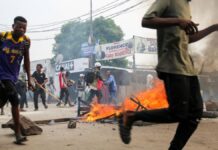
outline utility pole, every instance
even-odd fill
[[[94,50],[94,43],[93,28],[93,13],[92,0],[90,0],[90,33],[88,42],[91,48],[92,46],[93,50],[92,53]],[[95,54],[91,53],[90,57],[89,61],[90,59],[90,67],[92,68],[94,66],[95,60]]]
[[[133,58],[132,56],[133,60],[133,64],[132,68],[135,73],[136,69],[136,65],[135,56],[136,47],[135,36],[133,36],[133,46],[134,44],[133,48],[134,46],[133,51]]]
[[[90,0],[90,38],[91,46],[93,43],[93,26],[92,13],[92,0]]]

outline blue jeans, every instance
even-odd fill
[[[109,91],[110,96],[109,101],[110,99],[110,103],[114,103],[117,104],[118,102],[117,98],[117,94],[116,91]]]

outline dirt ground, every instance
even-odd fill
[[[43,129],[43,133],[40,135],[27,137],[29,141],[25,144],[27,145],[19,146],[13,144],[13,133],[11,129],[0,129],[0,150],[58,150],[126,150],[167,150],[170,141],[174,134],[176,128],[176,124],[153,125],[149,126],[139,127],[134,127],[132,131],[132,142],[128,145],[123,144],[120,139],[118,133],[118,128],[116,124],[88,123],[78,122],[76,129],[67,129],[67,122],[64,123],[55,123],[51,125],[45,125],[41,126]],[[218,119],[203,119],[203,120],[198,129],[184,149],[187,150],[218,150]],[[40,111],[34,112],[32,107],[28,108],[28,112],[23,112],[22,114],[34,120],[53,119],[58,118],[75,117],[76,113],[76,107],[70,108],[71,107],[57,108],[54,104],[50,104],[48,109],[46,110],[41,106]],[[0,124],[6,123],[11,117],[9,109],[10,108],[6,108],[6,115],[0,117]]]

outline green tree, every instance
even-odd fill
[[[56,36],[55,39],[55,43],[53,47],[53,53],[57,55],[59,53],[60,53],[64,56],[64,60],[74,59],[82,57],[81,56],[81,44],[88,41],[88,39],[90,31],[90,21],[83,22],[77,21],[72,21],[62,26],[61,31],[61,33]],[[111,19],[106,19],[103,17],[98,17],[100,18],[96,18],[93,22],[93,30],[94,38],[100,40],[100,44],[103,44],[122,40],[124,35],[123,32],[120,27],[116,25],[114,21]],[[128,63],[126,59],[122,58],[123,59],[119,59],[107,61],[101,61],[102,64],[107,65],[121,67],[126,67]]]

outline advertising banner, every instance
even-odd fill
[[[157,53],[157,40],[153,38],[146,38],[134,36],[135,44],[135,53]]]
[[[55,72],[59,72],[60,71],[60,67],[64,67],[64,69],[72,73],[74,72],[78,72],[83,71],[87,68],[89,67],[89,62],[88,58],[81,58],[72,60],[66,61],[64,61],[60,63],[55,65]]]
[[[96,45],[95,49],[96,59],[97,60],[108,60],[120,58],[132,55],[133,53],[134,45],[133,39],[129,39],[131,40],[126,40],[112,43],[100,45]]]

